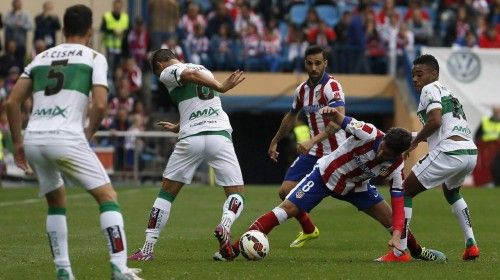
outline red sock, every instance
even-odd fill
[[[300,210],[300,211],[296,217],[296,218],[299,222],[301,225],[302,229],[305,234],[309,234],[313,232],[315,228],[315,227],[310,218],[308,214],[304,210]]]
[[[419,256],[422,250],[421,246],[419,245],[414,236],[410,231],[408,231],[407,244],[409,250],[412,256]]]
[[[272,211],[271,211],[267,213],[258,218],[248,229],[249,230],[257,230],[262,232],[267,235],[275,226],[279,225],[278,219]]]

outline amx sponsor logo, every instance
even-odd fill
[[[189,120],[193,120],[197,118],[203,117],[207,117],[215,115],[219,116],[219,109],[215,109],[212,107],[202,110],[199,110],[191,113]]]
[[[33,115],[36,116],[47,117],[52,118],[60,115],[61,116],[64,118],[68,117],[65,115],[67,108],[62,108],[56,105],[54,108],[44,108],[38,109],[33,112]]]
[[[453,130],[451,131],[453,132],[457,131],[458,132],[466,134],[471,134],[471,130],[467,127],[458,126],[454,126]]]
[[[457,51],[450,55],[447,61],[447,66],[448,70],[455,79],[461,82],[466,83],[474,81],[479,75],[481,71],[481,62],[479,56],[469,51]]]

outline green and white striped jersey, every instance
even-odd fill
[[[430,136],[427,140],[429,146],[429,150],[433,150],[435,148],[445,139],[451,136],[456,135],[468,140],[472,140],[472,134],[467,122],[466,117],[461,104],[457,98],[453,96],[452,92],[442,85],[437,81],[436,81],[423,87],[421,94],[417,115],[424,126],[427,122],[428,118],[427,114],[434,109],[442,109],[442,122],[441,127]],[[444,152],[448,149],[445,147],[441,147]],[[469,142],[467,141],[457,141],[460,142]]]
[[[101,54],[81,44],[62,44],[38,54],[25,69],[20,78],[30,78],[33,83],[33,109],[26,130],[24,142],[30,144],[48,144],[53,145],[66,144],[74,144],[76,140],[85,140],[84,127],[89,101],[89,95],[93,85],[101,85],[107,88],[107,75],[108,67],[105,57]]]
[[[180,126],[179,139],[199,133],[213,131],[226,131],[231,133],[232,129],[227,114],[223,111],[220,98],[218,92],[210,88],[192,83],[180,84],[180,76],[183,71],[187,69],[194,69],[202,72],[207,75],[213,77],[213,74],[202,65],[178,63],[165,68],[160,75],[160,80],[167,88],[170,96],[172,100],[178,107],[180,115]]]

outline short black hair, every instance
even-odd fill
[[[172,50],[168,49],[158,49],[152,54],[150,63],[152,69],[154,73],[156,69],[156,63],[159,62],[165,62],[174,59],[178,60],[178,57]]]
[[[437,60],[433,55],[427,54],[423,54],[418,57],[413,61],[413,65],[425,65],[429,67],[433,70],[436,70],[439,75],[439,64]]]
[[[67,8],[64,15],[63,19],[64,27],[63,26],[64,32],[64,37],[77,36],[85,36],[89,30],[92,26],[92,10],[88,7],[84,5],[78,4],[80,5],[75,5]]]
[[[308,47],[305,52],[305,57],[316,54],[320,53],[322,54],[324,59],[326,59],[326,54],[324,48],[318,45],[312,45]]]
[[[384,137],[384,141],[387,148],[388,148],[397,155],[401,154],[409,148],[412,141],[412,136],[410,132],[406,129],[397,127],[393,127],[388,130]]]

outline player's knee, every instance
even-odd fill
[[[284,190],[281,188],[278,192],[278,194],[281,200],[284,201],[288,193],[288,192]]]
[[[279,208],[283,209],[286,213],[288,217],[293,217],[297,216],[300,210],[295,204],[288,200],[284,200],[279,206]]]

